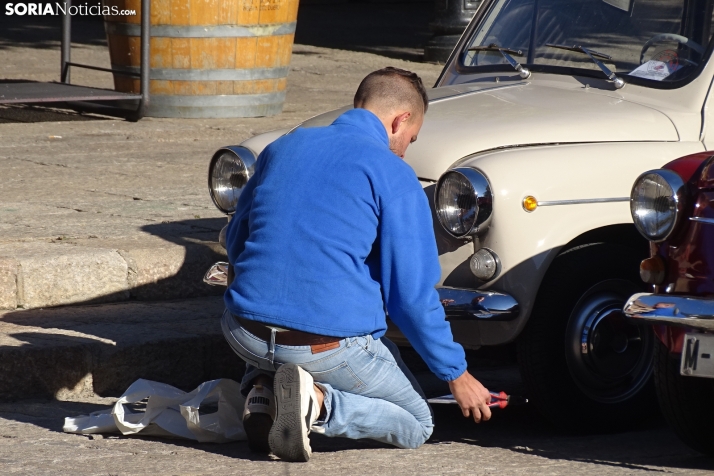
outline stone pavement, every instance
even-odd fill
[[[315,452],[309,464],[290,464],[250,453],[245,442],[220,445],[113,435],[72,435],[61,432],[64,418],[108,408],[133,380],[141,377],[174,384],[188,391],[202,381],[215,378],[240,378],[243,368],[240,360],[231,352],[220,333],[217,317],[223,308],[219,298],[208,297],[160,302],[125,302],[5,312],[0,318],[0,414],[0,474],[77,475],[160,474],[250,474],[273,475],[319,473],[420,474],[545,475],[625,475],[651,473],[699,475],[712,474],[714,461],[695,453],[678,440],[658,415],[631,431],[613,435],[564,434],[551,429],[527,405],[496,412],[492,421],[479,425],[464,419],[455,405],[434,406],[436,426],[432,439],[419,450],[397,450],[373,442],[311,437]],[[468,353],[470,371],[489,388],[515,394],[523,394],[518,370],[504,347],[487,353],[480,351]],[[411,348],[401,352],[429,397],[445,394],[449,388],[433,376]]]
[[[444,474],[507,475],[593,475],[674,474],[699,475],[712,474],[714,462],[691,451],[656,419],[638,430],[612,435],[562,435],[543,427],[527,407],[508,408],[497,414],[489,422],[479,425],[464,419],[453,405],[435,407],[436,431],[428,443],[416,450],[400,450],[367,441],[353,441],[312,436],[313,456],[309,464],[289,463],[250,453],[246,443],[202,444],[180,441],[106,435],[85,436],[61,433],[64,417],[106,408],[115,400],[108,398],[85,398],[80,401],[45,402],[26,402],[0,405],[0,467],[3,474],[53,475],[58,474],[89,475],[147,474],[264,475],[338,474],[440,475]],[[488,383],[488,377],[477,372],[477,376]]]

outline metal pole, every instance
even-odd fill
[[[150,0],[142,0],[141,5],[141,45],[140,92],[142,97],[140,100],[139,107],[136,114],[137,120],[143,118],[150,101],[149,93],[150,65],[150,39],[151,15]]]
[[[69,14],[69,9],[71,6],[71,0],[64,0],[64,8],[65,8],[62,19],[61,36],[62,34],[61,43],[61,82],[70,84],[70,67],[67,63],[71,62],[71,17]]]

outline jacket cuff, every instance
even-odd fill
[[[467,365],[464,360],[463,364],[458,367],[457,368],[444,373],[440,372],[439,373],[435,373],[438,378],[443,381],[452,381],[461,376],[465,373],[467,369]]]

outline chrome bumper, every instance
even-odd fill
[[[688,296],[642,293],[631,296],[623,310],[626,317],[637,322],[645,322],[653,324],[661,324],[683,326],[695,329],[710,331],[714,331],[714,299]]]
[[[508,321],[517,318],[520,310],[516,300],[509,295],[488,291],[479,291],[447,287],[436,288],[441,302],[444,307],[447,320],[469,320]],[[227,286],[228,264],[224,262],[217,262],[207,271],[203,279],[205,283],[214,286]]]
[[[518,302],[511,296],[503,293],[446,287],[437,288],[442,305],[444,306],[447,320],[469,320],[506,321],[512,320],[519,316],[520,308]]]

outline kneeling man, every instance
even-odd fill
[[[467,372],[463,348],[455,342],[434,286],[441,276],[428,201],[413,170],[402,159],[409,144],[416,140],[429,104],[424,87],[418,75],[392,67],[370,73],[358,87],[352,108],[326,127],[300,128],[270,144],[258,158],[254,174],[243,191],[227,234],[228,256],[236,275],[225,295],[226,309],[222,322],[224,334],[235,352],[248,363],[242,386],[248,397],[243,420],[251,449],[271,452],[287,461],[307,461],[311,454],[308,432],[312,431],[329,436],[372,439],[402,448],[417,448],[429,438],[433,429],[432,414],[421,389],[401,359],[397,347],[385,337],[387,312],[436,376],[448,383],[464,414],[477,421],[490,419],[489,392]]]

